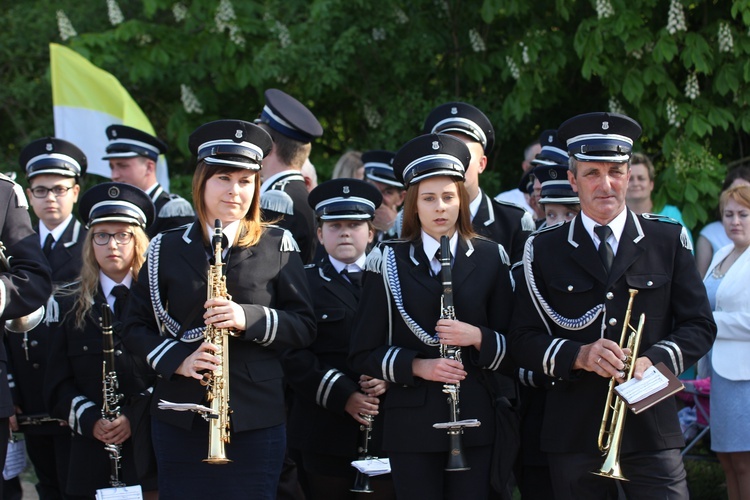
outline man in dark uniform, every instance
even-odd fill
[[[52,291],[49,267],[41,249],[38,237],[33,230],[28,213],[28,204],[21,187],[4,175],[0,175],[0,240],[3,246],[4,264],[0,270],[0,321],[21,318],[32,313],[39,314],[38,310],[47,300]],[[7,373],[7,358],[4,343],[0,343],[0,469],[4,466],[9,435],[9,418],[15,414]],[[12,333],[9,335],[22,335],[19,333]]]
[[[261,207],[264,220],[275,221],[277,225],[290,231],[300,247],[300,255],[305,265],[313,260],[316,242],[314,213],[307,203],[308,191],[301,170],[310,153],[312,140],[323,135],[323,128],[311,111],[299,101],[278,89],[268,89],[265,93],[266,104],[259,118],[255,121],[272,136],[273,150],[263,160],[261,195]]]
[[[365,180],[374,185],[381,193],[383,201],[376,210],[373,222],[376,231],[375,240],[377,242],[398,237],[402,219],[400,211],[405,197],[405,188],[396,178],[391,163],[394,156],[394,152],[382,150],[373,150],[362,153]]]
[[[73,144],[57,138],[44,138],[32,142],[22,150],[19,159],[20,166],[25,170],[29,185],[26,191],[33,209],[39,220],[37,231],[40,243],[51,269],[54,288],[62,287],[78,278],[81,267],[81,250],[87,231],[71,213],[80,193],[80,180],[86,171],[87,160],[83,152]],[[25,433],[27,453],[34,467],[38,481],[36,488],[40,498],[60,498],[64,491],[67,477],[70,446],[70,431],[67,426],[49,417],[42,395],[45,373],[47,369],[51,335],[59,334],[60,322],[66,311],[61,311],[53,295],[48,299],[44,321],[32,330],[21,335],[10,335],[6,337],[11,368],[15,383],[14,398],[20,430]]]
[[[547,452],[556,499],[591,499],[616,498],[616,480],[589,473],[601,468],[604,460],[596,445],[610,379],[624,377],[626,350],[618,345],[631,289],[638,291],[632,306],[632,318],[645,314],[646,321],[633,374],[639,379],[650,365],[661,362],[676,375],[692,365],[711,348],[716,331],[706,293],[691,254],[691,245],[683,228],[667,219],[651,215],[638,216],[626,208],[625,199],[630,173],[628,163],[634,142],[642,133],[639,124],[626,116],[606,113],[589,113],[569,119],[558,128],[558,136],[566,145],[571,156],[568,179],[580,198],[582,213],[570,222],[535,233],[526,245],[523,261],[524,273],[519,279],[510,342],[511,353],[521,366],[556,379],[547,394],[541,438],[542,451]],[[679,450],[684,444],[673,398],[669,398],[639,414],[629,413],[625,421],[620,458],[622,473],[630,481],[620,483],[629,498],[688,498],[685,472]]]
[[[487,168],[488,156],[494,145],[494,128],[484,113],[472,105],[461,102],[449,102],[433,109],[426,119],[422,133],[446,133],[461,139],[469,148],[472,157],[470,165],[466,172],[465,186],[469,194],[471,215],[473,228],[477,233],[503,245],[508,253],[512,263],[520,261],[523,251],[523,246],[528,236],[535,228],[533,219],[525,210],[511,203],[494,200],[479,188],[479,175]]]
[[[146,232],[150,238],[165,230],[175,228],[192,222],[195,217],[194,210],[188,201],[178,195],[167,193],[156,179],[156,168],[159,155],[167,153],[167,145],[156,137],[135,128],[123,125],[111,125],[105,130],[109,141],[104,159],[109,160],[112,181],[123,182],[137,187],[146,192],[156,207],[156,219]]]

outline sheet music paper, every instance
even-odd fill
[[[3,471],[3,477],[6,481],[19,475],[26,467],[26,460],[25,441],[22,439],[13,439],[8,442],[5,465]]]
[[[663,389],[668,386],[668,379],[663,375],[659,371],[655,366],[651,366],[645,371],[642,379],[638,380],[634,378],[616,387],[617,391],[624,400],[629,404],[634,404]]]
[[[189,403],[177,403],[171,402],[164,400],[160,400],[158,404],[158,409],[167,409],[179,411],[192,411],[200,413],[212,413],[211,408],[199,404]]]
[[[96,500],[143,500],[141,486],[139,485],[123,487],[99,489],[96,493]]]
[[[389,473],[391,472],[390,463],[388,458],[369,458],[371,459],[357,460],[350,463],[359,471],[369,476],[375,476]]]

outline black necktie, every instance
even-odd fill
[[[129,289],[124,285],[117,285],[112,289],[111,293],[115,298],[114,309],[115,319],[122,319],[127,305],[127,300],[129,293]]]
[[[340,272],[343,276],[347,277],[351,284],[358,288],[362,287],[362,271],[349,271],[345,268]]]
[[[594,231],[600,239],[600,244],[598,250],[600,258],[608,274],[610,272],[614,258],[614,253],[612,248],[607,240],[612,235],[612,231],[609,226],[603,225],[605,226],[595,226]]]
[[[45,256],[48,257],[52,249],[53,243],[54,245],[55,240],[52,234],[50,233],[46,236],[45,243],[44,242],[43,251]]]

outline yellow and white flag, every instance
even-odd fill
[[[152,125],[142,110],[116,78],[112,75],[94,65],[85,58],[73,50],[58,44],[50,43],[50,60],[54,116],[55,136],[71,142],[80,148],[87,156],[88,164],[87,172],[110,178],[110,169],[107,161],[100,158],[105,155],[108,142],[105,131],[108,126],[114,124],[124,124],[155,135]],[[160,156],[157,167],[157,179],[165,189],[169,191],[169,178],[165,156]]]

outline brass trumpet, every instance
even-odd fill
[[[619,461],[620,449],[624,428],[624,424],[628,409],[625,401],[615,394],[616,378],[612,377],[610,381],[607,397],[597,442],[599,449],[605,456],[605,460],[601,468],[591,472],[594,474],[614,479],[628,481],[622,473]],[[634,298],[639,291],[635,289],[629,289],[630,298],[628,303],[619,344],[621,348],[630,348],[630,353],[624,362],[625,381],[630,380],[633,376],[636,361],[642,337],[642,332],[645,322],[645,314],[641,314],[637,328],[633,328],[630,322]]]

